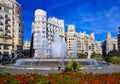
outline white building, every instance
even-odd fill
[[[26,41],[28,40],[24,41],[23,50],[30,50],[30,41]]]
[[[72,55],[73,52],[72,47],[73,43],[76,42],[77,44],[77,52],[79,53],[83,53],[92,54],[90,53],[95,52],[99,54],[102,54],[102,49],[100,43],[100,41],[95,41],[94,33],[89,34],[91,35],[86,34],[86,32],[80,33],[82,32],[78,33],[75,31],[75,26],[73,25],[69,25],[68,28],[68,32],[66,34],[68,49],[68,54],[71,55]]]
[[[33,43],[34,53],[35,51],[34,57],[38,58],[43,57],[50,56],[50,45],[54,40],[54,38],[53,37],[56,32],[60,35],[62,40],[66,39],[65,38],[64,25],[64,21],[62,20],[60,20],[54,17],[52,18],[47,18],[47,14],[46,11],[45,11],[41,9],[37,9],[35,12],[35,19],[33,23],[32,24],[32,29],[33,39]],[[44,54],[42,53],[46,53],[46,56],[45,54],[43,55],[40,54]],[[45,45],[46,47],[47,45],[47,51],[46,49]]]
[[[103,52],[104,54],[108,54],[109,52],[114,50],[118,50],[118,43],[117,39],[113,38],[112,37],[110,32],[109,31],[106,37],[106,39],[103,44]]]

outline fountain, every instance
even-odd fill
[[[66,42],[61,40],[60,36],[56,33],[54,35],[54,41],[52,45],[51,46],[51,56],[57,58],[55,57],[62,58],[63,58],[67,56],[66,49],[67,51],[67,47],[65,46],[67,46]],[[65,53],[66,53],[66,54],[65,55]]]
[[[20,59],[16,61],[15,65],[21,66],[22,64],[22,66],[31,67],[50,68],[60,67],[64,67],[71,59],[70,60],[67,56],[67,45],[65,41],[64,40],[62,41],[59,35],[60,34],[55,33],[54,35],[54,39],[52,45],[51,43],[50,47],[47,46],[49,46],[47,38],[43,43],[42,41],[42,49],[40,53],[40,56],[42,57],[36,58],[33,57],[33,59]],[[75,43],[77,42],[73,43],[72,50],[73,48],[73,53],[72,58],[74,58],[77,62],[78,60],[78,63],[89,66],[98,65],[97,61],[94,59],[77,59],[77,43]],[[50,52],[47,51],[50,50]]]
[[[57,58],[61,59],[61,63],[62,64],[58,65],[64,67],[64,60],[67,56],[67,45],[65,41],[64,40],[62,41],[59,35],[60,34],[55,33],[54,36],[54,41],[51,46],[51,57],[56,58]]]
[[[75,41],[72,46],[73,54],[72,56],[73,58],[77,58],[77,43]]]
[[[47,39],[43,42],[42,43],[42,47],[41,51],[39,55],[40,55],[39,58],[33,57],[33,59],[21,59],[17,60],[15,65],[24,65],[22,66],[26,65],[28,66],[32,65],[30,66],[45,67],[58,67],[59,66],[64,67],[64,60],[67,56],[67,45],[65,41],[64,40],[62,41],[59,35],[60,34],[55,33],[54,36],[54,40],[52,44],[51,43],[50,48],[48,47],[49,45],[48,44],[48,40]],[[51,52],[48,52],[49,49],[50,49]],[[51,56],[48,55],[52,54],[51,55]]]

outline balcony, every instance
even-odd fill
[[[11,27],[11,25],[7,23],[6,22],[6,27]]]
[[[7,22],[8,21],[10,21],[12,20],[8,17],[6,17]]]
[[[0,25],[3,25],[3,23],[4,22],[0,21]]]
[[[8,29],[6,29],[6,32],[10,33],[12,32]]]
[[[4,47],[4,50],[9,50],[9,47]]]
[[[3,30],[0,26],[0,31],[4,31]]]
[[[5,34],[1,34],[0,37],[1,38],[5,38],[10,39],[13,38],[9,35]]]
[[[3,17],[4,16],[0,15],[0,19],[3,19]]]
[[[12,39],[8,39],[4,38],[1,39],[0,37],[0,44],[5,44],[12,45]]]

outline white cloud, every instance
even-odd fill
[[[120,7],[114,6],[107,12],[106,13],[107,23],[109,24],[107,24],[109,28],[113,29],[118,27],[119,25],[120,27]]]
[[[118,29],[117,31],[118,26],[120,26],[120,7],[118,6],[114,6],[110,9],[105,11],[98,11],[95,13],[91,13],[91,12],[86,14],[82,13],[84,14],[80,14],[79,19],[80,17],[80,22],[79,20],[78,24],[81,24],[83,28],[84,29],[88,31],[91,31],[97,33],[98,34],[102,33],[100,34],[107,32],[117,33]]]
[[[49,11],[53,10],[53,9],[61,7],[69,4],[73,2],[73,0],[67,0],[69,1],[64,2],[66,1],[59,3],[61,2],[59,2],[52,6],[48,8]]]

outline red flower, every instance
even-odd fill
[[[101,83],[100,82],[100,81],[96,79],[97,80],[89,80],[89,82],[97,84]]]
[[[114,84],[116,80],[111,78],[109,80],[110,83]]]
[[[86,84],[84,83],[86,82],[82,81],[78,84]]]
[[[0,84],[3,84],[4,82],[4,81],[0,79]]]
[[[112,72],[112,75],[116,74],[114,73],[116,72]]]
[[[32,79],[28,78],[25,80],[25,84],[29,84],[27,83]]]

